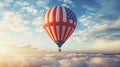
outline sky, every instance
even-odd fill
[[[116,53],[120,52],[120,8],[120,0],[0,0],[0,47],[3,46],[7,46],[20,47],[28,49],[28,48],[33,49],[38,49],[41,51],[57,51],[58,48],[56,44],[52,41],[43,28],[44,19],[44,15],[47,10],[52,7],[57,6],[64,6],[69,8],[74,11],[77,17],[77,26],[74,32],[68,40],[63,44],[62,49],[64,51],[70,51],[89,52],[107,52]]]

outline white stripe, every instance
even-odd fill
[[[57,39],[55,35],[54,27],[52,26],[50,27],[54,38],[55,38],[56,41]]]
[[[58,25],[56,25],[56,27],[57,33],[56,31],[58,38],[59,41],[60,39],[60,29],[59,31],[60,26]]]
[[[62,7],[63,15],[63,22],[66,22],[67,20],[66,11],[64,7]]]
[[[69,32],[71,29],[71,27],[68,27],[68,29],[65,35],[64,41],[66,39],[68,34],[69,34]]]
[[[53,9],[54,11],[55,7],[53,7],[50,12],[49,21],[52,22],[53,20]]]
[[[73,20],[70,20],[71,25],[73,22]]]
[[[66,26],[62,26],[62,33],[61,40],[63,40],[64,35]]]
[[[69,16],[71,16],[72,17],[74,13],[71,11],[69,14]]]
[[[48,17],[47,19],[48,16],[48,12],[50,11],[50,9],[46,12],[45,17],[45,25],[48,21]]]
[[[74,22],[74,25],[76,25],[76,22]]]
[[[74,13],[72,13],[71,16],[71,18],[74,18]]]
[[[51,33],[50,32],[49,28],[47,26],[46,29],[48,32],[48,36],[49,34],[53,41],[55,39],[53,38]]]
[[[60,7],[57,7],[56,14],[56,22],[59,22],[60,20]]]

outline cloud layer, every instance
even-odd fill
[[[30,54],[25,54],[27,55],[23,54],[15,57],[8,58],[4,57],[5,58],[0,58],[1,62],[0,60],[0,66],[9,67],[7,66],[12,67],[20,67],[18,66],[23,67],[120,67],[120,59],[119,55],[115,54],[117,55],[113,54],[89,54],[73,53],[39,53],[35,54],[37,53],[32,54],[28,53]]]

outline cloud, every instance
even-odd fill
[[[115,21],[111,27],[112,28],[120,28],[120,17],[119,19]]]
[[[49,2],[49,0],[40,0],[36,1],[36,3],[39,7],[46,8],[48,6]]]
[[[40,33],[43,32],[43,28],[36,28],[35,31],[36,32]]]
[[[81,9],[85,9],[86,12],[83,13],[83,15],[78,17],[78,24],[77,29],[86,31],[87,32],[91,31],[92,33],[93,30],[97,30],[93,32],[96,32],[100,30],[104,30],[102,29],[106,30],[107,28],[110,29],[110,27],[113,27],[108,24],[109,23],[115,24],[113,23],[116,22],[118,23],[116,24],[120,23],[116,21],[119,21],[119,13],[120,11],[116,10],[114,10],[115,5],[116,7],[116,2],[120,2],[117,0],[113,1],[115,0],[106,1],[102,0],[104,1],[97,1],[99,0],[95,1],[90,1],[92,0],[88,1],[85,1],[87,0],[83,1],[81,0],[81,5],[82,3],[81,8]],[[92,12],[91,10],[93,10],[93,12],[92,14],[89,12]],[[88,5],[89,2],[93,2],[89,4]],[[106,3],[110,2],[109,3],[109,4]],[[118,8],[117,8],[115,9],[120,9]],[[102,19],[100,19],[101,16]],[[95,13],[94,11],[95,9]],[[103,27],[100,27],[101,26]],[[115,29],[115,26],[114,27]]]
[[[71,67],[72,66],[72,62],[68,60],[63,60],[59,61],[61,65],[61,67]]]
[[[32,23],[33,26],[35,26],[34,31],[39,33],[43,31],[43,27],[44,19],[41,15],[40,17],[38,17],[35,19],[34,20]]]
[[[58,0],[68,4],[72,4],[72,0]]]
[[[83,1],[81,0],[81,9],[86,11],[82,11],[85,13],[81,13],[84,15],[78,17],[78,24],[77,29],[79,30],[83,30],[83,33],[87,33],[86,32],[90,34],[91,35],[93,33],[106,30],[105,33],[108,29],[109,30],[113,29],[118,30],[114,28],[119,26],[119,25],[117,21],[120,21],[119,20],[119,13],[120,11],[118,9],[120,8],[116,8],[115,10],[116,5],[117,7],[119,6],[115,3],[120,1],[117,0],[113,1],[115,0],[105,1],[104,0],[102,1],[96,0],[98,1],[93,1],[93,2],[91,0],[89,1],[85,1],[87,0]],[[107,23],[112,23],[113,25],[117,22],[118,26],[114,26],[114,27]],[[93,3],[88,4],[90,2],[91,2]],[[106,3],[110,2],[109,3],[109,4]]]
[[[25,10],[33,15],[37,14],[38,10],[32,7],[28,6],[29,7],[23,7],[22,10]]]
[[[119,34],[119,30],[118,32],[119,28],[119,21],[118,23],[119,19],[117,20],[113,23],[111,25],[107,24],[96,24],[94,27],[87,31],[87,34],[85,31],[84,34],[82,34],[83,32],[80,34],[79,35],[79,31],[76,37],[73,38],[77,38],[77,40],[80,44],[85,42],[88,41],[92,41],[93,42],[90,47],[90,49],[93,49],[97,51],[97,50],[103,52],[101,51],[112,52],[118,52],[120,51],[115,48],[118,48],[119,49],[118,45],[120,44],[119,39],[120,39]],[[112,48],[111,49],[107,49],[108,46]],[[87,36],[84,36],[85,35]]]
[[[117,2],[119,2],[119,0],[112,0],[108,1],[98,1],[101,5],[101,9],[97,14],[101,15],[97,17],[100,18],[98,19],[110,21],[114,21],[118,19],[119,19],[120,15],[120,11],[118,7],[120,7],[120,4],[119,6]],[[104,3],[103,4],[103,2],[104,2]]]
[[[88,39],[89,41],[89,35],[87,34],[76,34],[78,35],[73,35],[72,38],[76,40],[78,43],[82,44],[82,43],[87,41]],[[81,40],[81,38],[82,38],[82,39]]]
[[[76,53],[72,52],[74,53],[60,53],[62,54],[56,53],[31,53],[33,54],[29,53],[25,54],[25,52],[23,56],[23,54],[16,57],[15,56],[11,58],[6,58],[4,58],[5,63],[7,64],[11,67],[19,66],[26,67],[67,67],[65,66],[70,67],[118,67],[120,66],[119,62],[120,63],[119,57],[115,56],[117,57],[113,57],[109,58],[109,55],[105,55],[101,54],[100,55],[94,54],[95,55],[89,54],[84,54]],[[8,59],[10,60],[8,61],[7,59]]]
[[[93,49],[97,51],[98,50],[101,52],[105,51],[108,52],[116,52],[116,53],[120,51],[118,50],[120,50],[118,46],[119,46],[120,42],[119,40],[110,40],[111,38],[110,39],[111,35],[110,37],[108,36],[104,36],[99,38],[94,39],[94,44],[91,45],[91,49]],[[108,45],[110,49],[106,49],[108,48]]]
[[[113,41],[118,40],[120,39],[120,34],[119,33],[115,33],[113,34],[103,34],[96,36],[95,35],[95,39],[101,39],[112,40],[112,41],[115,40]]]
[[[41,17],[37,17],[36,19],[33,19],[35,20],[31,23],[36,26],[41,26],[44,22],[44,18],[40,16]]]
[[[0,1],[0,7],[4,7],[9,6],[12,1],[13,3],[13,0],[8,0],[10,1],[6,0],[2,0],[4,1]]]
[[[26,17],[22,14],[16,13],[9,11],[5,11],[3,15],[3,19],[0,21],[0,23],[1,21],[0,26],[7,30],[16,31],[14,32],[19,32],[27,34],[31,33],[26,31],[28,31],[31,29],[26,25],[29,24],[29,21],[24,18]]]
[[[105,22],[101,23],[101,21],[97,22],[93,20],[95,20],[95,18],[91,16],[82,15],[84,16],[79,17],[78,20],[79,18],[78,24],[80,25],[77,26],[77,30],[74,32],[72,38],[73,36],[73,40],[74,39],[80,43],[80,44],[85,42],[89,40],[90,41],[94,41],[94,37],[95,39],[97,35],[97,37],[103,37],[100,35],[108,35],[112,40],[116,40],[117,39],[118,41],[119,38],[119,35],[117,35],[113,36],[114,34],[119,33],[119,29],[120,31],[119,27],[120,27],[119,19],[118,19],[112,23],[110,24],[109,24]],[[116,36],[117,36],[118,36],[117,38]]]
[[[79,42],[81,44],[87,41],[90,39],[90,36],[95,32],[97,32],[99,30],[99,31],[105,29],[106,25],[101,25],[101,26],[99,25],[97,25],[95,21],[93,21],[93,17],[91,16],[82,15],[81,17],[78,17],[78,23],[77,23],[78,25],[77,25],[77,28],[73,34],[72,37],[73,37],[73,39],[77,40],[77,42]],[[102,26],[102,27],[101,26]],[[97,31],[96,31],[97,30]]]
[[[11,33],[3,29],[0,29],[0,37],[1,43],[0,41],[1,46],[6,45],[8,46],[14,43],[15,43],[16,39],[16,37]],[[6,44],[10,43],[9,44],[9,45]]]
[[[69,7],[69,8],[71,7],[69,6],[74,7],[76,6],[74,5],[72,0],[59,0],[60,2],[64,2],[60,5],[67,7]]]
[[[91,33],[91,36],[92,34],[97,35],[98,34],[98,37],[99,35],[101,36],[102,35],[104,36],[104,35],[108,35],[109,37],[113,37],[114,38],[114,37],[117,38],[116,36],[118,35],[119,36],[119,31],[120,29],[119,29],[119,19],[117,20],[115,22],[110,25],[109,24],[100,24],[100,25],[99,24],[94,26],[94,28],[90,30],[89,33]],[[105,32],[103,33],[103,32]],[[108,33],[109,32],[109,33]],[[119,37],[118,38],[119,38]]]
[[[89,28],[84,27],[76,30],[73,34],[72,37],[77,42],[80,44],[85,44],[90,47],[87,47],[88,48],[90,49],[86,49],[86,47],[85,48],[80,48],[79,51],[88,52],[90,51],[95,52],[117,52],[115,53],[119,52],[120,48],[119,50],[120,47],[118,47],[120,43],[119,40],[120,42],[119,29],[120,31],[119,26],[120,28],[119,23],[119,19],[110,24],[106,23],[96,23],[95,21],[91,20],[92,19],[88,17],[86,18],[82,17],[78,20],[81,22],[81,26],[84,25],[82,26],[86,26]],[[88,45],[85,43],[90,42]],[[108,45],[109,47],[111,49],[108,49]],[[90,25],[94,24],[93,25],[93,26]],[[97,67],[96,65],[95,67]],[[85,22],[86,21],[88,22]]]
[[[31,23],[30,22],[28,19],[26,19],[27,16],[18,12],[16,12],[8,10],[9,11],[4,11],[2,14],[2,19],[0,21],[0,30],[2,30],[2,32],[0,36],[1,37],[0,40],[3,42],[0,42],[2,45],[11,44],[9,45],[13,44],[15,47],[16,43],[18,45],[22,43],[20,42],[28,41],[25,39],[29,39],[30,35],[32,35],[32,32],[30,31],[31,29],[29,25],[27,25]]]
[[[98,18],[104,20],[113,21],[117,20],[119,17],[115,15],[107,14],[106,15],[102,15]]]
[[[28,6],[30,4],[26,1],[15,1],[15,5],[18,5],[21,6],[19,5],[24,6]]]
[[[77,19],[79,20],[78,23],[79,21],[82,25],[87,26],[91,24],[92,22],[91,23],[92,16],[87,16],[83,15]]]
[[[86,64],[86,59],[84,58],[77,58],[73,57],[70,59],[63,59],[59,61],[61,65],[61,67],[88,67],[87,62]]]
[[[119,67],[120,66],[119,61],[116,61],[116,59],[110,58],[104,58],[94,57],[96,58],[92,58],[90,62],[91,63],[91,67]]]
[[[61,4],[63,5],[61,6],[70,7],[69,5],[64,3],[65,4]]]
[[[5,36],[7,36],[9,33],[3,30],[0,30],[0,37]]]

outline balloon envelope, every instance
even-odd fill
[[[71,9],[61,6],[55,6],[57,7],[53,7],[49,9],[48,9],[45,15],[45,20],[44,25],[43,23],[44,28],[53,41],[57,44],[60,49],[61,47],[66,40],[68,39],[75,29],[76,27],[77,18],[75,14]]]

